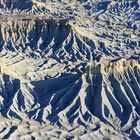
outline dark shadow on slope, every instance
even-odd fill
[[[3,104],[4,102],[4,106],[1,106],[1,112],[4,117],[7,117],[7,113],[12,117],[14,117],[20,119],[21,119],[17,113],[12,111],[11,109],[10,111],[10,107],[13,103],[13,99],[15,95],[20,88],[20,81],[17,79],[11,80],[9,75],[3,74],[4,87],[2,88],[3,90],[2,89],[1,95],[5,94],[7,95],[4,99]],[[11,90],[11,91],[9,90],[10,88]],[[12,85],[12,90],[11,88]]]
[[[36,96],[34,96],[34,97],[39,104],[40,104],[40,108],[39,108],[36,110],[29,112],[29,117],[30,117],[34,116],[37,110],[40,109],[42,109],[39,111],[39,115],[37,118],[38,121],[42,121],[41,120],[43,113],[48,105],[51,105],[52,109],[51,110],[52,112],[46,119],[50,120],[52,123],[56,123],[59,120],[58,113],[64,110],[71,102],[77,95],[78,92],[80,88],[80,80],[79,82],[75,82],[79,79],[80,75],[67,75],[63,76],[59,76],[61,77],[51,79],[51,78],[44,80],[45,81],[32,82],[32,84],[34,87],[34,89],[32,89],[36,92]]]
[[[17,126],[13,126],[9,129],[11,130],[7,133],[9,134],[7,134],[2,138],[5,139],[9,139],[10,135],[17,129]]]
[[[120,117],[121,115],[121,108],[119,104],[118,103],[111,94],[105,86],[105,89],[106,95],[110,102],[110,104],[111,104],[113,109],[116,114],[117,117]]]
[[[75,85],[71,85],[71,86],[65,94],[58,102],[58,106],[57,106],[56,110],[54,110],[50,116],[47,117],[51,119],[50,120],[54,123],[57,122],[55,121],[61,119],[62,118],[57,118],[57,116],[62,110],[62,113],[64,109],[65,111],[65,108],[69,107],[73,100],[77,97],[82,84],[80,83],[82,82],[80,78],[76,83],[73,84]],[[73,113],[72,111],[71,113]]]
[[[102,97],[101,93],[102,89],[102,81],[103,83],[102,75],[100,71],[100,65],[94,69],[91,69],[90,73],[92,74],[92,79],[90,79],[91,74],[90,76],[88,73],[87,77],[87,81],[89,84],[89,85],[86,91],[87,93],[86,99],[85,102],[87,106],[87,107],[92,114],[100,119],[101,121],[106,122],[108,121],[103,117],[102,111],[103,113],[102,108]]]
[[[132,107],[128,100],[127,100],[126,96],[123,92],[120,84],[121,84],[119,81],[114,78],[114,84],[112,84],[112,86],[114,90],[114,94],[117,100],[121,105],[123,109],[123,111],[120,117],[119,117],[121,121],[121,126],[123,127],[127,122],[130,116],[132,111]]]
[[[22,0],[15,0],[17,1],[13,0],[8,1],[10,0],[6,0],[6,2],[4,2],[5,6],[9,9],[12,10],[16,9],[21,10],[25,10],[30,11],[32,9],[33,3],[31,0],[24,1]],[[0,6],[1,8],[5,8],[4,7],[1,3]]]
[[[136,133],[133,129],[130,136],[131,140],[139,140],[140,138],[140,136],[136,134]]]
[[[70,33],[71,29],[72,30],[70,25],[68,24],[67,26],[67,20],[61,20],[63,21],[59,21],[59,27],[58,24],[56,29],[58,29],[54,32],[56,32],[54,38],[54,45],[52,46],[53,50],[54,53],[58,51],[62,46],[63,43],[67,38]]]

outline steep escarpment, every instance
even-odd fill
[[[62,42],[60,37],[64,38],[65,37],[64,33],[69,34],[70,27],[65,20],[58,22],[54,20],[48,19],[43,21],[38,19],[34,20],[35,19],[15,19],[14,21],[10,20],[1,22],[1,41],[3,48],[1,49],[5,49],[11,51],[17,51],[26,52],[29,48],[29,50],[44,51],[48,49],[48,45],[52,43],[52,45],[54,45],[53,41],[53,37],[57,42]],[[58,33],[62,33],[62,35],[58,36]]]
[[[56,57],[62,61],[75,61],[79,60],[86,61],[93,61],[95,60],[100,61],[100,59],[114,59],[115,57],[119,57],[126,56],[127,58],[133,56],[138,56],[140,52],[139,51],[139,33],[138,26],[136,29],[130,28],[126,25],[120,23],[112,23],[108,21],[108,23],[103,21],[97,21],[95,22],[92,30],[89,30],[84,27],[80,27],[76,24],[75,24],[70,21],[62,19],[58,20],[48,19],[24,19],[14,17],[15,20],[8,19],[4,19],[0,24],[1,30],[0,34],[1,38],[1,50],[7,50],[15,52],[27,52],[33,54],[38,53],[40,57],[40,53],[47,55]],[[120,29],[123,25],[123,30]]]

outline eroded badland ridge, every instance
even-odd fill
[[[7,0],[0,0],[0,139],[29,139],[27,140],[38,139],[45,140],[50,139],[68,139],[95,140],[110,139],[114,140],[129,139],[138,140],[140,137],[140,20],[140,1],[124,0],[116,0],[112,1],[108,0],[70,0],[66,1],[60,0]]]

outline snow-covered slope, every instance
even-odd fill
[[[128,139],[138,140],[140,137],[140,47],[140,31],[139,12],[140,1],[124,0],[113,1],[107,0],[71,0],[67,1],[59,0],[10,0],[1,0],[0,4],[0,93],[0,139],[45,139],[71,139],[94,140],[111,139],[115,140]]]

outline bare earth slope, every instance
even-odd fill
[[[68,0],[70,1],[56,0],[51,1],[49,0],[0,0],[0,139],[43,140],[51,139],[98,140],[106,139],[119,140],[127,139],[140,140],[140,20],[140,0],[116,0],[112,1],[108,0]]]

